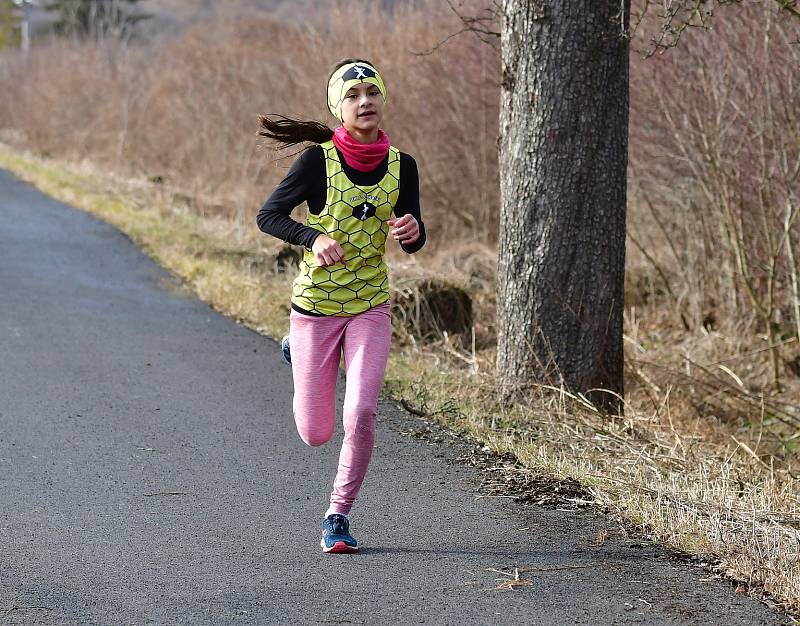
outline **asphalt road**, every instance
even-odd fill
[[[656,547],[619,532],[617,524],[595,512],[540,508],[478,493],[480,470],[455,462],[470,446],[445,436],[440,444],[404,434],[425,425],[387,400],[381,402],[375,455],[352,517],[352,531],[364,547],[359,555],[322,555],[319,545],[319,526],[330,489],[342,435],[341,424],[329,445],[309,449],[296,434],[291,413],[292,378],[275,342],[221,316],[193,297],[115,228],[48,197],[0,169],[0,623],[17,624],[743,624],[782,624],[785,619],[701,569],[676,561]],[[497,590],[516,566],[528,584]],[[606,529],[610,538],[597,547],[592,542]]]

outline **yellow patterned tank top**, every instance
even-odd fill
[[[390,295],[387,267],[383,259],[389,227],[387,221],[391,217],[399,195],[400,157],[397,148],[390,147],[387,173],[378,184],[367,186],[354,185],[343,170],[333,141],[320,144],[324,152],[327,182],[327,192],[325,206],[319,214],[308,213],[306,224],[336,240],[344,250],[344,261],[324,267],[319,265],[313,252],[307,249],[300,263],[300,271],[293,283],[292,302],[304,310],[325,315],[348,316],[360,313],[389,300]]]

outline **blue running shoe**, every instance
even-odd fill
[[[291,366],[291,356],[290,352],[289,335],[282,337],[281,345],[283,357],[286,362]]]
[[[353,553],[358,551],[358,547],[356,539],[349,534],[349,521],[346,516],[339,514],[331,514],[322,521],[322,538],[320,544],[324,553]]]

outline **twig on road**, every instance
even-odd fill
[[[31,606],[19,605],[15,605],[3,610],[3,615],[4,617],[17,610],[29,610],[33,609],[46,610],[52,610],[52,607],[29,605]]]
[[[519,569],[515,567],[513,573],[503,571],[492,568],[487,568],[487,570],[496,572],[508,577],[512,577],[509,579],[494,579],[502,582],[491,590],[512,590],[517,586],[524,586],[531,585],[532,581],[520,578]]]

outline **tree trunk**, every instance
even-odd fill
[[[506,401],[515,398],[532,383],[564,384],[570,390],[585,393],[599,405],[619,407],[613,395],[595,390],[604,389],[623,394],[622,313],[623,307],[628,110],[628,41],[623,32],[628,26],[629,0],[505,0],[502,35],[503,78],[500,119],[500,161],[501,203],[497,279],[498,374],[501,394]]]

